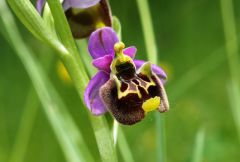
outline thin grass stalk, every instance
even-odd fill
[[[239,102],[240,94],[240,89],[239,68],[239,49],[237,37],[236,25],[235,21],[234,10],[233,1],[231,0],[220,0],[221,6],[222,15],[223,25],[224,30],[226,47],[226,51],[230,73],[230,79],[231,77],[230,84],[231,82],[230,87],[232,88],[229,88],[232,93],[229,96],[232,108],[233,115],[234,119],[238,132],[240,132],[240,121],[239,119],[237,120],[239,117],[238,113],[240,112],[240,100]],[[240,138],[240,133],[238,133],[239,135],[239,140]]]
[[[119,129],[118,131],[119,127],[119,124],[114,118],[113,123],[113,129],[112,133],[113,131],[113,136],[114,146],[116,146],[118,138],[118,133]]]
[[[148,60],[153,63],[156,64],[158,63],[158,53],[157,48],[156,39],[154,35],[154,30],[151,15],[148,2],[147,0],[136,0],[137,2],[138,7],[141,20],[142,27],[144,36],[145,44],[145,46],[147,53]],[[155,117],[156,119],[156,135],[157,157],[157,161],[162,162],[163,162],[167,161],[166,156],[166,150],[165,131],[165,122],[163,116],[156,113]]]
[[[112,161],[117,160],[116,153],[116,151],[114,147],[114,142],[112,134],[110,134],[110,132],[109,128],[105,119],[106,118],[102,116],[96,117],[90,115],[90,119],[96,123],[98,124],[92,124],[97,141],[100,154],[102,161]],[[88,68],[87,70],[90,76],[93,76],[95,74],[96,70],[92,67],[90,58],[89,56],[85,56],[88,54],[87,48],[88,49],[86,40],[80,40],[82,41],[77,41],[77,44],[80,51],[84,55],[85,66],[87,67],[91,67],[91,68]],[[102,135],[103,132],[106,135]]]
[[[69,51],[73,57],[69,58],[67,57],[63,58],[63,62],[64,62],[70,74],[70,75],[74,82],[81,99],[83,100],[83,92],[86,86],[87,86],[88,80],[87,74],[83,63],[80,58],[76,45],[73,38],[66,18],[59,0],[47,0],[54,19],[55,24],[57,28],[57,31],[63,43]],[[103,116],[99,117],[93,117],[91,114],[87,113],[89,114],[91,123],[94,131],[100,154],[101,157],[104,162],[112,162],[117,161],[115,150],[113,144],[113,140],[109,130],[109,128]]]
[[[200,128],[197,133],[196,135],[194,149],[192,160],[192,162],[202,162],[203,158],[204,145],[205,141],[205,132],[203,128]]]
[[[90,118],[92,120],[99,124],[97,125],[93,125],[94,132],[97,139],[99,151],[102,159],[102,161],[109,161],[117,160],[115,147],[114,136],[110,134],[110,131],[108,127],[103,127],[100,125],[107,125],[107,123],[105,117],[102,116],[98,117],[97,118],[91,115]],[[91,64],[91,59],[89,55],[88,56],[87,45],[87,41],[85,40],[80,40],[82,41],[77,41],[77,44],[80,52],[86,56],[82,57],[84,58],[84,62],[86,67],[91,67],[87,69],[87,70],[90,76],[94,76],[95,72],[96,74],[96,69],[93,68]],[[108,137],[102,135],[102,131],[104,133],[108,132],[109,134],[107,135]],[[110,139],[105,139],[108,138]],[[101,142],[98,142],[99,141]],[[113,155],[115,156],[112,156]]]
[[[154,30],[151,15],[150,11],[149,6],[148,0],[136,0],[139,11],[141,22],[144,38],[145,46],[147,53],[148,60],[152,63],[157,64],[158,60],[158,54],[156,40],[154,33]]]
[[[227,86],[228,90],[228,95],[230,103],[230,108],[231,106],[232,113],[236,127],[238,135],[239,143],[240,141],[240,109],[238,109],[240,106],[239,98],[240,94],[240,91],[237,90],[238,86],[234,83],[232,86],[231,83]]]
[[[131,150],[130,149],[130,148],[127,141],[123,131],[121,127],[119,125],[118,128],[119,126],[118,131],[118,136],[117,141],[118,139],[117,145],[124,161],[127,162],[134,162],[134,159],[132,155],[133,155]]]
[[[39,100],[35,91],[33,87],[31,87],[30,91],[29,91],[24,109],[23,114],[22,114],[18,130],[16,135],[14,144],[11,152],[9,158],[9,162],[23,162],[25,157],[26,151],[29,143],[31,132],[32,134],[33,125],[34,125],[38,110],[39,106]]]

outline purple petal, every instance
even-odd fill
[[[165,83],[167,78],[167,76],[165,72],[162,70],[164,69],[162,69],[158,66],[154,64],[152,64],[151,67],[152,67],[152,71],[158,76],[163,83]],[[146,61],[140,60],[134,60],[134,63],[137,69],[141,67],[145,62]]]
[[[39,13],[42,13],[43,8],[46,2],[45,0],[37,0],[36,3],[36,8]]]
[[[70,8],[82,8],[80,9],[88,8],[95,5],[101,1],[99,0],[64,0],[63,5],[63,7],[65,11]]]
[[[132,46],[131,47],[125,48],[123,51],[124,54],[127,55],[133,59],[135,56],[137,50],[136,47]]]
[[[108,27],[103,27],[105,28],[101,28],[92,33],[89,39],[88,49],[90,53],[93,58],[94,59],[105,56],[106,55],[110,55],[108,54],[114,55],[114,44],[118,42],[119,41],[117,35],[112,28]]]
[[[106,112],[107,111],[99,95],[99,91],[101,87],[102,86],[108,81],[110,76],[106,73],[102,71],[100,71],[89,81],[88,85],[85,90],[84,95],[84,100],[89,110],[95,115],[100,115]]]
[[[100,70],[104,71],[108,73],[110,73],[111,69],[110,71],[110,66],[113,59],[113,55],[106,55],[102,57],[100,57],[98,58],[93,60],[92,64],[97,68]]]

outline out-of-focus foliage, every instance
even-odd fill
[[[171,110],[165,114],[166,130],[167,158],[168,162],[182,162],[191,161],[194,153],[195,136],[200,128],[204,128],[205,132],[202,160],[205,162],[237,162],[240,157],[240,146],[237,134],[237,130],[233,118],[228,97],[227,88],[227,84],[229,84],[229,69],[227,63],[225,48],[225,43],[220,2],[219,0],[203,0],[195,1],[191,0],[181,1],[174,0],[170,1],[164,0],[149,0],[153,22],[154,30],[158,47],[160,65],[167,71],[169,78],[166,88],[168,93],[171,106]],[[22,116],[24,112],[32,85],[21,63],[3,36],[1,34],[0,39],[0,110],[0,161],[6,161],[11,156]],[[89,145],[94,156],[99,160],[99,155],[87,115],[80,105],[80,101],[74,88],[60,79],[57,72],[58,59],[54,58],[49,61],[49,57],[54,52],[45,45],[38,41],[19,23],[18,25],[24,38],[25,42],[35,53],[41,61],[42,65],[48,69],[48,73],[52,81],[61,95],[79,127],[82,131],[85,139]],[[37,162],[62,162],[66,161],[54,134],[39,104],[31,133],[25,156],[23,161],[28,162],[32,161]],[[156,161],[156,151],[155,122],[154,113],[149,114],[143,121],[133,127],[121,126],[131,150],[134,161]],[[121,22],[122,26],[122,38],[127,46],[134,45],[138,48],[137,58],[146,59],[146,53],[140,20],[137,8],[135,1],[124,0],[120,1],[116,0],[110,0],[113,14],[117,16]],[[234,0],[236,28],[240,36],[240,22],[240,1]]]

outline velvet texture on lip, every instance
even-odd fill
[[[136,60],[134,59],[137,49],[133,46],[126,48],[122,42],[119,42],[117,35],[111,27],[105,27],[99,29],[92,33],[89,39],[89,51],[93,59],[92,64],[99,70],[95,76],[93,76],[85,90],[84,101],[91,112],[95,115],[101,115],[109,111],[115,119],[119,122],[126,125],[132,125],[142,120],[148,112],[156,109],[162,112],[168,111],[169,107],[167,96],[163,85],[165,82],[167,77],[164,71],[158,66],[142,60]]]
[[[91,33],[97,29],[106,26],[112,26],[112,16],[108,1],[109,0],[63,0],[62,5],[69,24],[74,38],[78,39],[83,38],[89,37]],[[37,0],[36,5],[36,7],[39,13],[42,13],[46,0]]]

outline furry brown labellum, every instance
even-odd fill
[[[151,68],[151,64],[148,62],[142,65],[138,71],[136,71],[136,68],[132,60],[129,56],[124,55],[122,52],[124,45],[120,43],[115,45],[116,57],[113,61],[111,67],[112,72],[111,77],[105,85],[101,87],[100,91],[100,95],[105,105],[108,110],[114,117],[117,121],[123,124],[127,125],[131,125],[136,123],[142,120],[148,112],[157,109],[161,112],[167,111],[169,107],[167,98],[165,92],[164,88],[159,78],[152,72]]]

